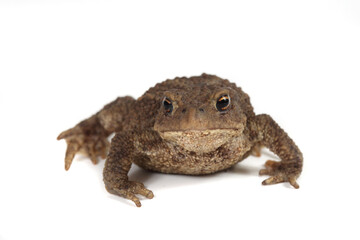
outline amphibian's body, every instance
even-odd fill
[[[149,198],[153,198],[153,193],[144,187],[143,183],[133,182],[128,179],[128,173],[133,162],[145,169],[167,173],[195,175],[209,174],[229,168],[245,158],[252,152],[259,150],[260,146],[267,147],[281,158],[280,162],[270,161],[266,162],[266,169],[261,170],[260,174],[272,175],[262,183],[271,184],[282,182],[288,182],[298,189],[296,181],[301,172],[303,159],[300,150],[282,129],[267,115],[255,115],[249,99],[248,95],[233,83],[215,76],[204,74],[198,77],[184,78],[178,78],[162,82],[151,88],[142,96],[136,100],[130,97],[119,98],[88,119],[81,122],[73,128],[63,132],[59,135],[58,139],[66,139],[68,146],[65,158],[65,167],[67,171],[77,151],[82,151],[88,154],[92,161],[96,164],[98,156],[106,157],[108,145],[107,138],[111,133],[117,132],[111,142],[110,150],[107,157],[103,174],[106,189],[111,193],[127,198],[135,202],[137,206],[142,206],[135,194],[140,194]]]

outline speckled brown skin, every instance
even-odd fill
[[[81,122],[73,128],[63,132],[59,135],[58,139],[66,139],[68,146],[65,157],[65,169],[68,170],[76,152],[82,151],[88,154],[95,165],[98,156],[105,157],[108,149],[108,143],[107,138],[111,133],[116,132],[111,144],[103,172],[106,189],[111,193],[130,199],[139,207],[141,204],[136,194],[142,195],[148,198],[153,198],[153,193],[149,190],[141,183],[128,180],[128,173],[133,163],[149,170],[167,173],[195,175],[209,174],[229,168],[245,158],[251,153],[259,155],[260,146],[265,146],[280,157],[280,162],[268,160],[265,169],[260,170],[260,175],[271,175],[262,183],[265,185],[283,182],[288,182],[297,189],[299,186],[296,181],[301,172],[303,160],[302,154],[296,145],[269,115],[255,115],[249,99],[248,95],[233,83],[213,75],[204,74],[196,77],[167,80],[150,89],[142,96],[136,100],[130,97],[119,98],[88,119]],[[216,105],[220,97],[225,95],[230,97],[230,102],[227,109],[223,111],[219,111]],[[172,111],[168,111],[163,104],[165,98],[172,102]]]

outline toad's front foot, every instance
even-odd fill
[[[298,182],[297,184],[296,180],[300,174],[301,170],[301,169],[297,164],[297,162],[293,163],[286,163],[269,160],[265,163],[265,169],[260,170],[259,175],[270,175],[271,177],[267,179],[262,182],[263,185],[267,185],[279,183],[284,182],[289,182],[294,188],[298,189],[299,187]]]
[[[154,197],[153,192],[144,187],[144,184],[138,182],[130,181],[125,181],[120,184],[107,184],[105,183],[107,191],[110,193],[123,197],[132,201],[136,204],[137,207],[141,207],[141,203],[138,197],[136,197],[136,193],[144,196],[149,199],[151,199]]]

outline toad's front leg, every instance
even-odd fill
[[[112,140],[111,144],[110,151],[106,160],[105,167],[103,173],[104,181],[107,191],[111,193],[125,198],[131,200],[135,203],[137,207],[141,207],[140,201],[136,194],[142,195],[150,199],[154,197],[153,192],[144,187],[142,183],[131,181],[129,181],[128,177],[128,173],[130,169],[132,164],[132,160],[136,151],[134,142],[136,137],[136,133],[132,131],[127,132],[121,132],[116,134]]]
[[[288,136],[284,130],[280,128],[276,122],[268,115],[263,114],[257,116],[254,122],[253,129],[258,137],[258,141],[263,145],[269,148],[273,152],[279,156],[281,160],[280,162],[270,160],[265,163],[266,169],[260,170],[259,175],[270,175],[271,177],[263,181],[263,184],[266,185],[278,183],[283,182],[288,182],[295,188],[300,188],[296,181],[296,179],[300,176],[302,169],[303,161],[303,157],[301,152],[292,139]]]

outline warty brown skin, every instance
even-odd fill
[[[130,199],[140,208],[141,204],[136,194],[140,194],[148,198],[153,198],[153,193],[142,184],[128,179],[128,173],[133,163],[146,169],[166,173],[194,175],[211,174],[231,167],[252,153],[259,155],[260,146],[265,146],[281,158],[280,162],[270,160],[266,162],[265,169],[260,170],[259,175],[270,175],[269,179],[263,180],[264,185],[287,182],[296,188],[300,188],[296,181],[302,170],[303,159],[302,154],[294,142],[278,125],[269,115],[255,115],[249,99],[248,95],[233,83],[213,75],[204,74],[195,77],[167,80],[151,88],[142,96],[136,100],[131,97],[121,97],[110,103],[97,113],[74,127],[61,133],[57,139],[65,139],[68,145],[65,157],[65,169],[68,170],[76,153],[80,151],[88,155],[95,165],[98,157],[106,158],[105,168],[103,172],[105,187],[111,193]],[[116,132],[109,149],[108,135]]]

